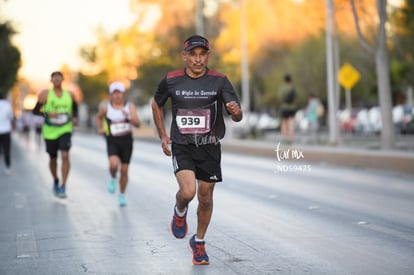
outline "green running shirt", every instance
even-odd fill
[[[45,139],[56,139],[66,133],[71,133],[73,128],[72,117],[72,110],[73,100],[70,94],[67,90],[62,90],[62,96],[60,97],[57,96],[53,89],[49,89],[48,94],[47,100],[43,108],[43,111],[46,117],[45,122],[42,127],[42,132]]]

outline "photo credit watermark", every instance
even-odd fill
[[[312,168],[310,164],[297,163],[295,164],[291,161],[298,161],[302,162],[306,158],[303,150],[296,148],[288,147],[290,148],[283,148],[279,142],[275,150],[277,163],[274,171],[275,173],[286,172],[296,172],[300,173],[311,172]],[[289,163],[286,162],[289,161]]]

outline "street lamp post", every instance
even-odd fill
[[[335,77],[335,71],[333,43],[333,4],[332,0],[326,0],[327,7],[326,22],[326,52],[327,78],[328,108],[329,142],[331,144],[337,144],[338,140],[336,108],[336,100]]]
[[[203,9],[204,5],[203,1],[205,0],[195,0],[196,20],[196,33],[200,35],[204,36],[204,20]]]
[[[249,70],[248,66],[249,60],[248,61],[247,40],[246,13],[245,0],[240,0],[241,14],[240,12],[241,19],[240,17],[241,23],[240,21],[241,31],[241,80],[242,98],[242,102],[243,108],[247,115],[250,110],[250,102],[249,79]]]

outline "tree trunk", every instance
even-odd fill
[[[357,32],[362,46],[370,52],[375,53],[376,69],[379,103],[382,121],[381,142],[381,149],[392,149],[395,144],[395,131],[392,116],[392,105],[391,91],[390,68],[386,37],[386,31],[385,27],[387,20],[387,14],[386,10],[387,6],[387,0],[376,0],[377,11],[379,18],[379,26],[378,30],[377,43],[376,47],[372,47],[365,41],[360,28],[358,17],[355,6],[354,0],[350,0],[351,6],[355,21]]]
[[[395,131],[392,118],[392,105],[390,73],[389,57],[386,42],[386,35],[385,24],[387,20],[386,10],[387,2],[386,0],[377,0],[377,6],[380,19],[379,33],[378,35],[376,51],[375,51],[377,79],[379,95],[379,102],[382,118],[381,147],[383,149],[390,149],[394,147],[395,141]]]

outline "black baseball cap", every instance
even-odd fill
[[[184,50],[187,51],[191,51],[193,48],[198,47],[203,47],[207,49],[208,50],[210,49],[208,40],[202,36],[198,35],[193,35],[191,36],[185,40],[184,45]]]

